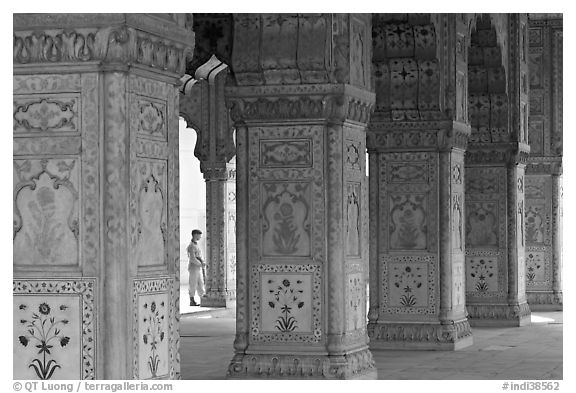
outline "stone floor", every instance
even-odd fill
[[[563,380],[563,312],[532,312],[532,325],[516,328],[473,328],[474,345],[459,351],[444,352],[434,351],[372,351],[378,371],[378,378],[385,380]],[[182,379],[225,379],[227,367],[232,356],[235,327],[233,310],[219,309],[208,311],[194,312],[181,316],[181,371]]]

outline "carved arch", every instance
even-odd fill
[[[437,29],[430,14],[374,14],[372,22],[373,52],[372,62],[373,66],[374,87],[376,92],[376,106],[375,110],[379,118],[386,121],[405,121],[438,120],[443,118],[440,103],[440,64],[438,56]]]
[[[502,26],[500,18],[495,18],[487,14],[481,14],[472,19],[469,25],[471,29],[468,50],[468,107],[469,121],[472,131],[469,143],[475,143],[510,142],[508,86],[506,60],[507,48],[502,44],[506,42],[506,25]]]
[[[196,68],[194,77],[188,74],[181,79],[182,85],[180,89],[180,113],[189,128],[193,128],[197,134],[197,140],[193,154],[201,161],[201,170],[207,162],[229,162],[235,154],[235,145],[233,135],[232,123],[229,116],[229,112],[224,99],[224,87],[228,79],[229,71],[228,66],[213,54],[205,63]]]

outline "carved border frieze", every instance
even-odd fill
[[[391,343],[397,343],[401,345],[408,343],[427,343],[432,344],[455,343],[464,338],[472,336],[472,332],[468,320],[463,320],[450,325],[413,324],[407,323],[370,323],[368,326],[368,334],[373,343],[380,341]]]
[[[185,73],[186,57],[192,55],[194,38],[194,34],[173,24],[151,22],[151,17],[142,15],[119,20],[113,20],[88,23],[100,26],[110,23],[110,27],[65,28],[71,21],[65,17],[61,20],[47,24],[43,31],[28,30],[27,19],[33,19],[34,15],[27,16],[23,15],[15,24],[13,46],[13,63],[19,65],[42,63],[46,64],[69,63],[84,63],[94,61],[135,63],[140,65],[181,75]],[[127,26],[134,23],[139,29]]]
[[[370,152],[379,152],[396,151],[399,149],[424,149],[428,150],[441,149],[457,148],[465,150],[468,144],[468,140],[471,132],[469,126],[460,123],[449,121],[394,122],[384,122],[375,119],[369,124],[367,132],[367,146]]]
[[[491,304],[485,305],[481,305],[467,304],[467,309],[469,313],[469,318],[472,323],[478,320],[490,321],[491,320],[502,320],[517,321],[526,318],[530,318],[531,312],[528,303],[523,303],[512,305]]]
[[[343,121],[348,120],[366,124],[369,120],[372,111],[375,98],[374,93],[348,85],[339,85],[320,84],[316,85],[276,86],[241,87],[226,88],[231,117],[235,122],[252,121],[286,120],[293,119],[323,119],[327,118],[336,121]]]
[[[264,377],[282,379],[345,379],[366,376],[376,377],[375,363],[371,353],[367,348],[360,351],[351,353],[344,356],[300,355],[272,355],[256,354],[252,355],[236,354],[232,360],[227,373],[227,378],[260,378]]]

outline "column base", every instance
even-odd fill
[[[529,306],[532,311],[563,311],[563,292],[545,291],[526,291],[527,301]]]
[[[531,312],[528,303],[525,302],[517,304],[467,304],[467,310],[469,314],[468,318],[472,327],[517,327],[529,325],[531,322]]]
[[[240,353],[235,354],[229,366],[227,374],[227,379],[377,379],[377,371],[371,353],[368,349],[365,349],[342,356],[312,355],[244,354]]]
[[[200,304],[201,307],[225,307],[229,308],[233,304],[235,305],[236,295],[230,291],[210,291],[201,297]]]
[[[370,338],[370,349],[375,350],[384,349],[407,350],[444,350],[448,351],[457,350],[467,347],[473,344],[473,338],[469,323],[465,318],[450,325],[442,325],[438,322],[434,323],[415,323],[411,322],[397,323],[387,323],[377,322],[368,324],[368,334]]]

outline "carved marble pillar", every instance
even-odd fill
[[[185,15],[163,14],[27,14],[14,16],[14,298],[14,379],[142,379],[179,377],[178,290],[179,231],[178,222],[178,82],[195,39]],[[39,356],[36,346],[44,333],[48,334],[52,347],[45,357]]]
[[[532,310],[561,310],[563,305],[562,284],[562,224],[561,220],[562,198],[561,188],[563,147],[562,124],[562,57],[563,33],[562,20],[556,16],[552,18],[546,14],[531,15],[529,25],[530,110],[529,123],[529,141],[531,149],[526,172],[526,281],[528,302]]]
[[[201,306],[212,307],[235,307],[236,293],[235,286],[236,242],[236,165],[233,161],[232,163],[208,166],[203,164],[202,169],[206,183],[206,204],[207,208],[206,215],[207,266],[206,271],[206,293],[201,299]]]
[[[374,16],[374,51],[373,66],[376,78],[376,109],[369,126],[367,144],[370,157],[370,305],[368,329],[371,349],[415,349],[456,350],[472,344],[472,333],[466,317],[464,287],[464,153],[470,129],[466,122],[466,66],[464,52],[464,37],[467,24],[454,15],[415,15],[379,14]],[[436,42],[446,42],[444,48],[436,48]]]
[[[365,128],[375,96],[369,91],[370,19],[367,15],[281,15],[235,15],[233,66],[237,85],[226,90],[237,132],[237,319],[235,353],[228,370],[228,378],[351,379],[356,378],[375,378],[376,370],[367,344],[365,276],[367,261],[367,188],[365,172]]]
[[[236,258],[235,243],[235,179],[236,171],[233,159],[235,152],[233,129],[225,103],[224,88],[228,73],[228,66],[213,56],[195,70],[195,80],[190,81],[191,86],[181,93],[180,112],[190,128],[194,127],[198,136],[194,152],[195,156],[200,160],[200,168],[206,182],[206,256],[206,294],[201,299],[201,306],[212,307],[233,307],[235,300],[235,263]]]
[[[471,326],[521,326],[530,323],[530,309],[526,301],[525,268],[525,168],[529,147],[527,143],[528,132],[527,39],[527,23],[526,14],[503,14],[495,16],[482,16],[477,23],[477,31],[472,34],[472,45],[470,49],[470,102],[472,134],[466,157],[466,299]],[[501,59],[490,59],[488,54],[503,54]],[[504,78],[498,76],[504,67]],[[504,36],[506,40],[497,38]]]

